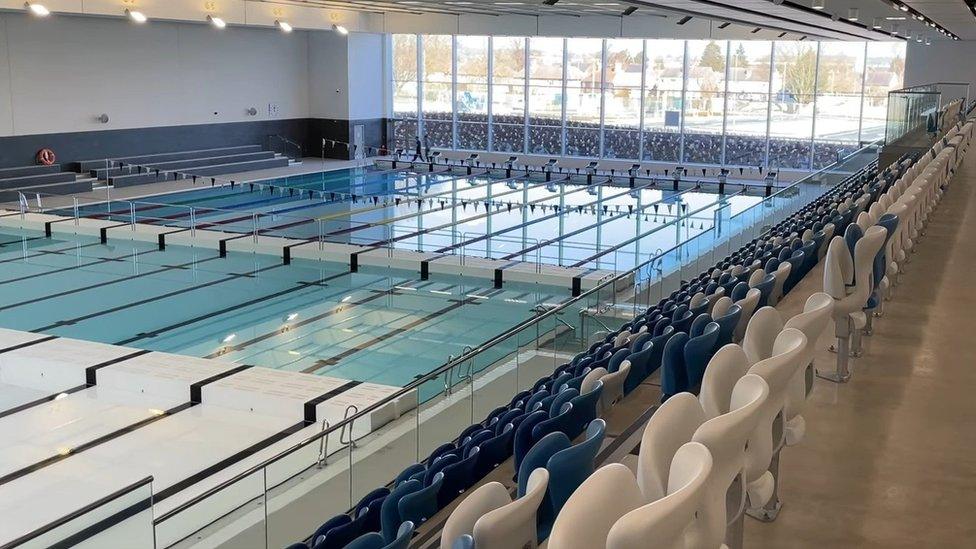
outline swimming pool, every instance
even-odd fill
[[[494,289],[487,280],[433,277],[422,281],[416,273],[365,269],[352,273],[347,267],[326,262],[298,260],[284,266],[279,256],[231,252],[221,258],[216,250],[175,246],[161,250],[153,243],[113,239],[103,245],[97,237],[80,236],[45,238],[43,233],[7,227],[0,229],[0,317],[1,327],[203,357],[220,357],[241,363],[402,386],[460,353],[466,345],[475,346],[533,315],[534,305],[559,303],[569,297],[566,291],[539,285],[507,284],[504,289]]]
[[[372,168],[312,174],[162,195],[131,202],[116,201],[79,207],[78,215],[106,219],[267,235],[345,244],[507,260],[535,261],[546,264],[604,269],[625,270],[647,260],[657,249],[666,249],[711,227],[720,217],[729,218],[762,200],[760,195],[731,190],[726,196],[694,189],[676,191],[642,183],[635,188],[542,181],[519,176],[511,178],[420,173]]]

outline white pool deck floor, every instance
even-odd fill
[[[0,329],[0,437],[0,546],[152,474],[154,513],[157,517],[206,490],[314,434],[323,420],[338,424],[353,406],[363,409],[401,390],[394,387],[177,355]],[[392,418],[396,412],[381,409],[354,426],[355,436],[362,436]],[[200,516],[201,524],[171,522],[171,535],[178,539],[216,517]],[[396,410],[408,410],[416,405],[409,393],[397,401]]]

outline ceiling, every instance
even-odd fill
[[[811,0],[654,0],[559,0],[549,6],[542,0],[261,0],[275,3],[350,9],[382,13],[420,13],[541,16],[612,16],[643,17],[667,18],[676,22],[687,16],[798,34],[806,34],[812,38],[846,40],[887,40],[904,37],[909,32],[936,40],[946,38],[923,23],[906,16],[887,0],[825,0],[825,10],[811,9]],[[957,34],[963,39],[976,39],[976,27],[973,16],[964,0],[903,0],[906,4]],[[849,7],[859,9],[858,22],[847,21]],[[872,29],[874,18],[880,18],[883,29]],[[893,24],[898,32],[892,36]]]

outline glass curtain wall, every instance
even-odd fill
[[[417,135],[434,147],[597,158],[808,169],[819,168],[856,149],[860,143],[883,138],[887,106],[887,92],[903,86],[905,46],[902,42],[833,42],[737,40],[665,40],[425,35],[392,35],[392,87],[393,137],[396,147],[413,149]]]

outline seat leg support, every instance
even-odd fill
[[[862,330],[854,330],[851,337],[851,346],[850,355],[856,358],[860,358],[863,354],[863,348],[862,341],[863,337]]]
[[[759,509],[747,509],[746,513],[753,518],[765,522],[771,522],[775,521],[782,507],[782,502],[778,499],[779,475],[779,464],[780,452],[778,449],[774,454],[771,461],[769,471],[773,475],[774,481],[773,493],[766,505]]]
[[[873,333],[873,317],[875,316],[877,309],[873,310],[866,311],[866,323],[865,327],[863,331],[863,335],[867,336],[871,336]]]
[[[849,369],[849,338],[837,338],[837,343],[835,347],[837,355],[836,367],[836,371],[832,372],[817,370],[817,377],[837,383],[845,383],[850,380],[851,375]]]

